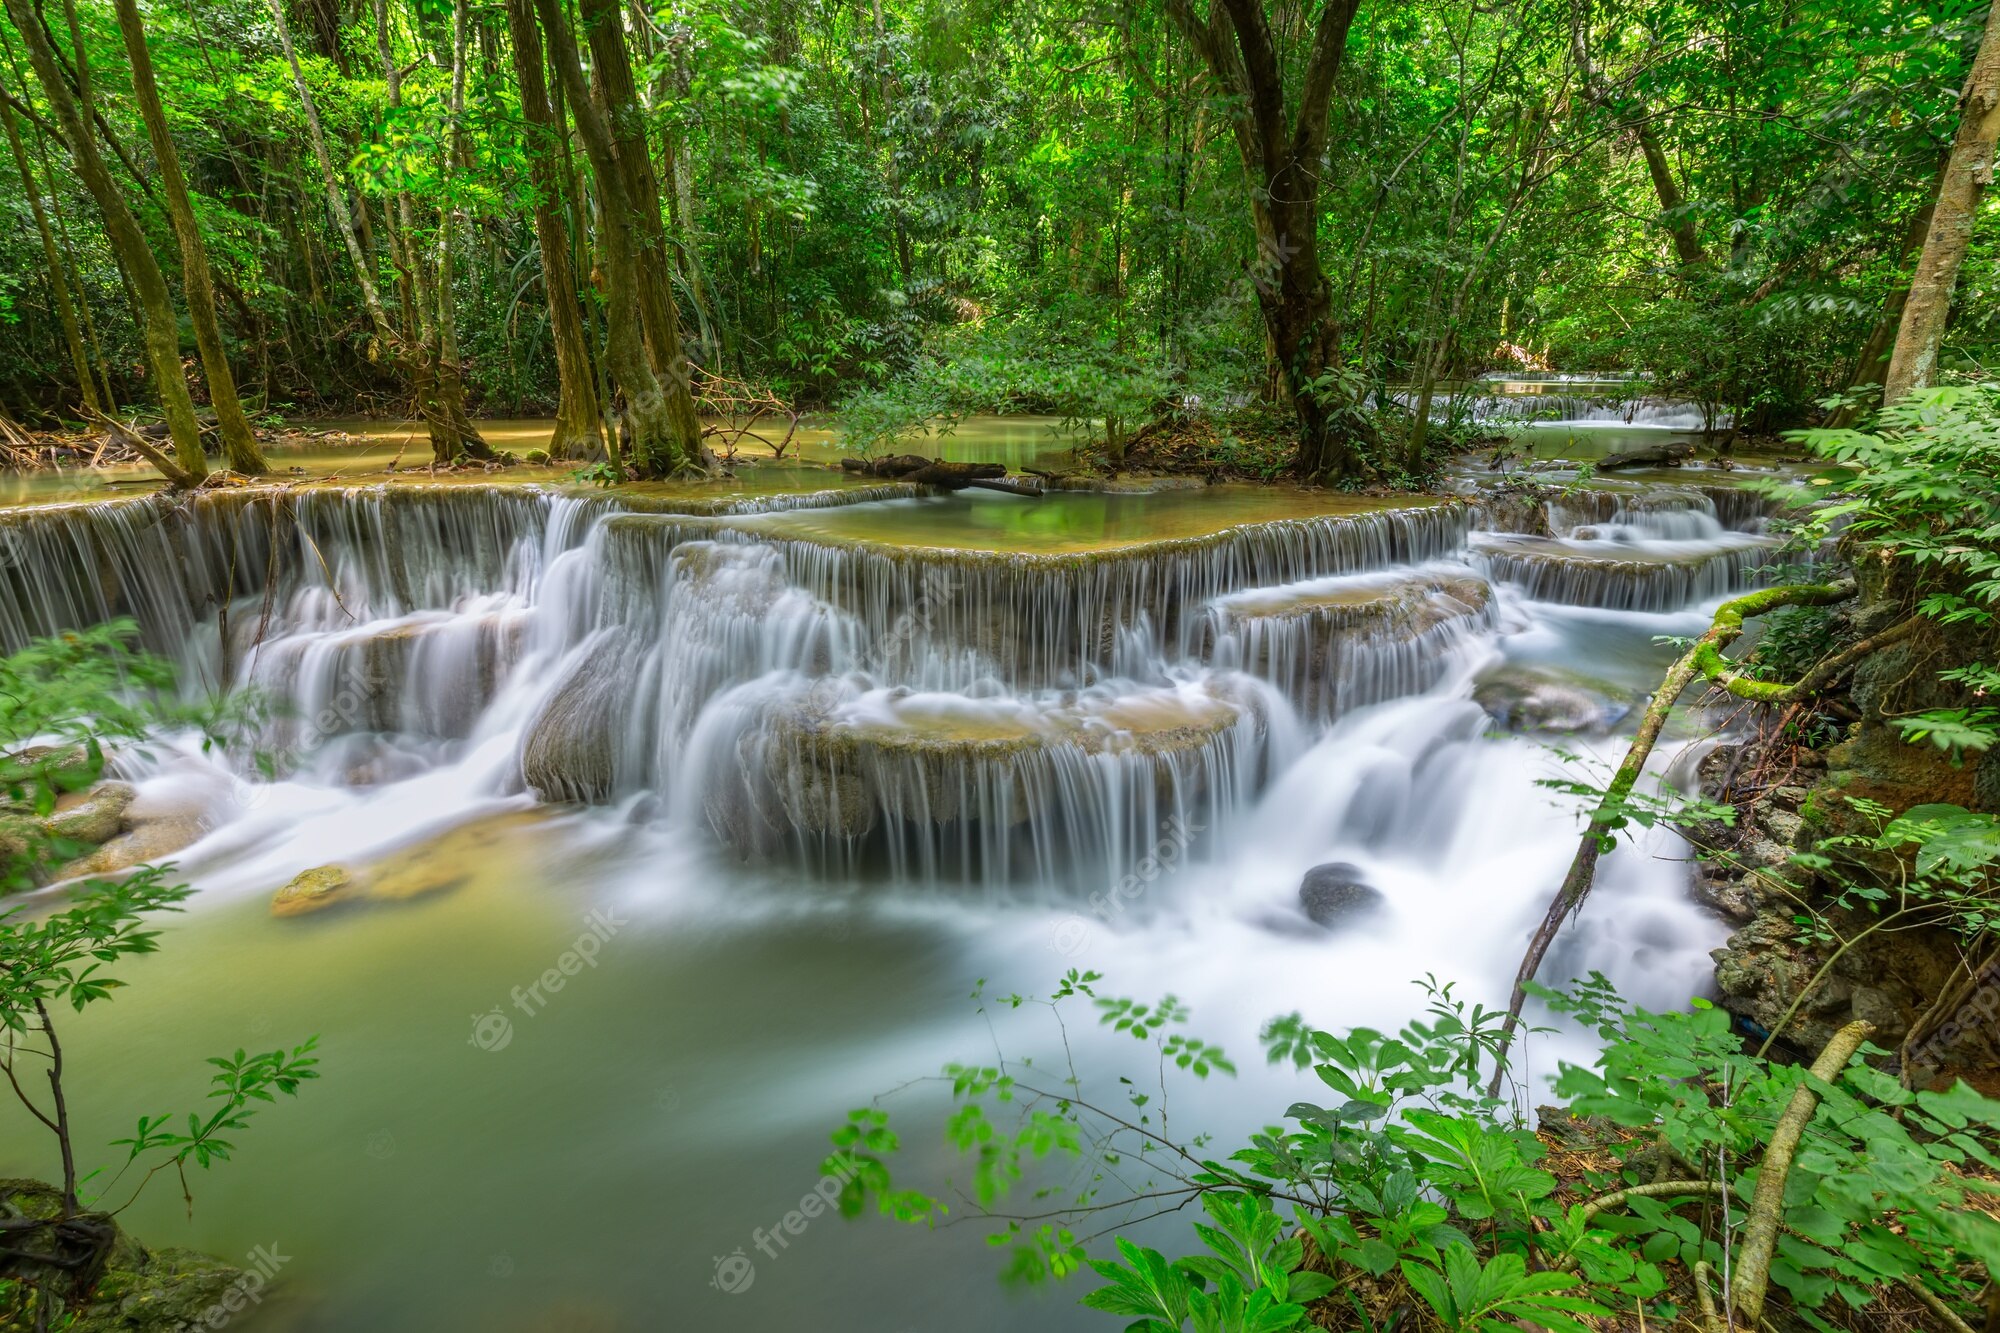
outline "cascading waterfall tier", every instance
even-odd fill
[[[1356,707],[1423,692],[1446,675],[1456,648],[1495,622],[1491,587],[1460,565],[1404,573],[1376,573],[1315,580],[1229,595],[1210,604],[1204,656],[1219,665],[1238,668],[1275,685],[1309,716],[1324,722]]]
[[[1095,881],[1159,841],[1222,828],[1325,725],[1346,712],[1432,688],[1496,621],[1488,579],[1586,606],[1670,607],[1729,589],[1763,553],[1756,504],[1729,510],[1701,487],[1641,495],[1570,493],[1540,503],[1541,540],[1474,533],[1501,520],[1494,505],[1445,503],[1244,523],[1208,533],[1049,555],[911,545],[788,530],[784,511],[909,499],[910,487],[861,487],[720,502],[481,484],[220,491],[0,513],[0,641],[9,647],[63,629],[131,615],[151,648],[178,654],[191,687],[255,687],[279,707],[266,733],[288,772],[334,786],[393,782],[475,753],[498,757],[467,780],[564,801],[612,802],[652,793],[659,817],[708,831],[737,854],[786,860],[813,877],[875,869],[921,882]]]

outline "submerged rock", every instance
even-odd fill
[[[272,914],[278,916],[295,916],[321,910],[347,900],[355,882],[352,872],[340,865],[328,865],[303,871],[280,889],[272,901]]]
[[[1381,891],[1367,883],[1360,868],[1349,863],[1335,862],[1316,866],[1306,872],[1299,889],[1299,902],[1308,918],[1324,928],[1333,929],[1357,923],[1375,914],[1387,903]]]
[[[1631,712],[1632,705],[1611,686],[1566,672],[1510,663],[1486,675],[1475,686],[1473,698],[1501,730],[1517,732],[1606,734]]]
[[[545,818],[539,810],[512,810],[459,825],[430,838],[398,849],[371,862],[355,866],[334,864],[303,871],[275,894],[271,914],[283,917],[304,915],[333,906],[405,902],[459,888],[476,877],[482,866],[501,858],[515,864],[533,855],[533,843],[525,836]]]

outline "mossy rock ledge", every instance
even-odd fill
[[[735,780],[710,782],[703,797],[707,816],[720,837],[742,854],[768,853],[792,835],[860,840],[888,821],[920,825],[995,824],[994,834],[1052,814],[1067,781],[1122,782],[1152,787],[1162,799],[1197,800],[1211,765],[1197,759],[1229,743],[1246,717],[1261,722],[1254,693],[1224,674],[1195,687],[1148,688],[1110,696],[1059,691],[1035,700],[978,701],[899,690],[879,692],[862,709],[813,691],[778,705],[738,740]]]
[[[212,1256],[181,1248],[147,1249],[104,1216],[87,1214],[60,1228],[35,1228],[10,1235],[9,1248],[17,1252],[6,1260],[0,1277],[29,1281],[0,1285],[0,1333],[36,1328],[36,1296],[28,1293],[29,1284],[65,1293],[63,1312],[49,1311],[51,1325],[72,1333],[162,1333],[230,1324],[270,1329],[268,1317],[252,1321],[251,1312],[265,1313],[271,1274],[259,1268],[239,1268]],[[55,1187],[32,1179],[0,1179],[0,1218],[55,1220],[61,1213],[61,1194]],[[95,1274],[78,1297],[70,1297],[71,1274],[39,1259],[59,1255],[71,1258],[83,1255]],[[273,1255],[270,1267],[275,1272],[284,1257]]]

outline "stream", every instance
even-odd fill
[[[161,1179],[122,1217],[135,1236],[237,1259],[267,1246],[312,1329],[822,1329],[837,1333],[1106,1329],[1069,1287],[1008,1290],[977,1224],[929,1229],[825,1216],[762,1246],[817,1187],[828,1134],[850,1109],[955,1060],[1058,1052],[1049,1024],[969,995],[1046,994],[1069,968],[1101,972],[1100,994],[1180,998],[1241,1072],[1170,1092],[1174,1129],[1240,1137],[1314,1090],[1255,1051],[1260,1024],[1295,1009],[1323,1027],[1396,1027],[1423,1014],[1426,973],[1495,1006],[1576,845],[1578,809],[1539,781],[1579,775],[1557,748],[1615,763],[1639,701],[1673,653],[1657,636],[1694,634],[1771,551],[1763,506],[1721,472],[1692,468],[1547,499],[1394,503],[1258,488],[919,496],[804,469],[747,469],[742,482],[611,496],[552,483],[303,487],[282,505],[218,491],[168,511],[145,497],[0,509],[0,642],[127,613],[196,687],[254,688],[281,707],[257,742],[274,771],[176,735],[118,760],[148,816],[193,821],[200,837],[174,858],[198,891],[118,997],[65,1026],[86,1164],[111,1167],[134,1118],[198,1105],[211,1054],[320,1037],[324,1078],[256,1118],[232,1162],[192,1178],[193,1210]],[[1636,1003],[1667,1008],[1705,991],[1725,927],[1690,901],[1684,848],[1664,832],[1621,847],[1543,972],[1551,982],[1601,969]],[[915,1184],[955,1170],[939,1133],[947,1098],[924,1084],[890,1099]],[[1380,892],[1379,909],[1327,927],[1301,909],[1301,877],[1329,862]],[[1149,1070],[1134,1042],[1075,1017],[1068,1030],[1076,1062],[1102,1079]],[[277,916],[272,895],[303,870],[346,867],[352,903]],[[40,1131],[13,1107],[0,1113],[0,1173],[50,1174]],[[1599,454],[1640,422],[1580,420],[1533,427],[1547,453],[1582,434]],[[1525,1046],[1532,1085],[1590,1050],[1581,1033],[1551,1032]],[[1707,735],[1682,731],[1660,768],[1682,785]]]

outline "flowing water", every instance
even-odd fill
[[[284,707],[259,740],[271,777],[243,749],[211,756],[179,737],[121,759],[148,813],[198,818],[204,834],[177,859],[199,891],[119,997],[65,1028],[89,1164],[137,1117],[197,1105],[209,1053],[322,1037],[324,1080],[257,1120],[233,1163],[196,1180],[193,1212],[159,1180],[125,1217],[138,1236],[234,1256],[273,1246],[319,1329],[824,1329],[874,1333],[1106,1328],[1066,1290],[1004,1293],[976,1226],[931,1231],[823,1217],[769,1241],[818,1184],[827,1135],[849,1109],[953,1060],[1059,1051],[1033,1010],[982,1015],[968,993],[1045,992],[1070,967],[1103,972],[1106,993],[1180,997],[1243,1073],[1171,1095],[1175,1131],[1243,1134],[1312,1090],[1255,1057],[1260,1022],[1296,1009],[1323,1026],[1396,1026],[1422,1013],[1426,972],[1494,1005],[1573,850],[1578,812],[1537,782],[1569,773],[1552,745],[1614,759],[1622,722],[1671,653],[1655,636],[1692,634],[1768,550],[1759,502],[1695,484],[1590,490],[1544,504],[1370,503],[1263,489],[1015,496],[585,494],[516,485],[307,487],[282,500],[228,493],[0,511],[0,642],[126,613],[199,684],[255,688]],[[1679,845],[1663,835],[1607,857],[1597,892],[1548,962],[1551,980],[1601,968],[1638,1003],[1672,1006],[1703,990],[1723,928],[1690,903]],[[1301,875],[1338,860],[1384,895],[1375,917],[1330,931],[1300,910]],[[347,866],[363,901],[307,915],[274,916],[271,895],[301,870]],[[891,1099],[916,1171],[946,1172],[939,1095],[921,1085]],[[1073,1053],[1104,1089],[1145,1061],[1085,1019],[1070,1026]],[[50,1171],[32,1123],[0,1112],[0,1173]],[[1534,1078],[1588,1047],[1563,1033],[1529,1043]]]

